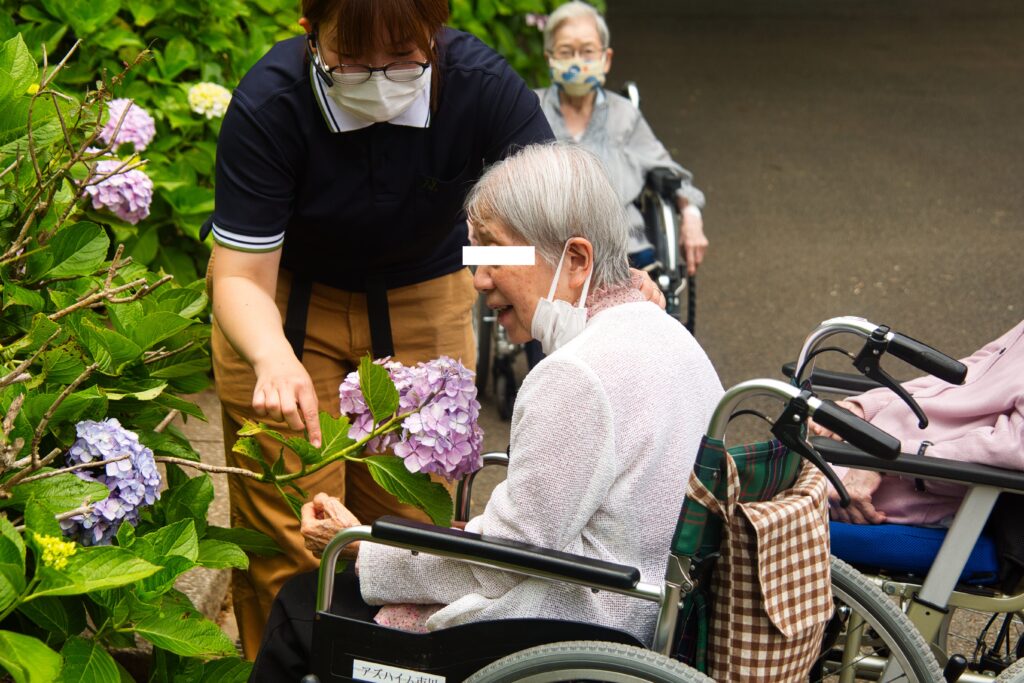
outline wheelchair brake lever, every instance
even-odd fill
[[[891,376],[881,368],[880,363],[881,356],[885,353],[888,346],[886,335],[891,331],[889,327],[882,325],[875,329],[853,361],[854,367],[864,375],[894,392],[912,411],[917,418],[919,429],[925,429],[930,422],[923,410],[904,388]]]
[[[851,499],[842,481],[820,454],[806,439],[803,433],[809,413],[806,399],[812,395],[810,391],[803,389],[799,396],[789,401],[784,411],[775,422],[771,430],[773,435],[788,448],[798,453],[815,467],[820,470],[838,494],[840,507],[846,508],[850,503]]]

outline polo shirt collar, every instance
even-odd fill
[[[375,123],[360,118],[344,110],[328,95],[326,86],[318,76],[312,64],[310,64],[310,79],[314,95],[329,130],[334,133],[350,132],[368,127]],[[418,97],[408,109],[387,122],[391,124],[419,128],[428,128],[430,123],[430,102],[432,85],[429,71],[423,75],[428,78],[427,84],[420,92]]]

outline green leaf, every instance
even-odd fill
[[[162,72],[165,78],[173,79],[186,69],[194,65],[196,58],[196,51],[190,40],[179,34],[171,39],[164,48],[160,62]]]
[[[80,634],[86,627],[86,615],[82,599],[76,597],[70,598],[44,597],[30,601],[19,606],[18,610],[36,624],[46,630],[58,634],[65,639]]]
[[[64,667],[56,683],[108,683],[119,680],[120,676],[116,662],[106,650],[96,642],[75,636],[68,639],[61,650],[61,654],[64,659]]]
[[[138,435],[141,443],[150,448],[157,455],[167,455],[199,462],[200,456],[187,441],[166,432],[154,432],[150,430],[139,430]],[[168,486],[172,485],[168,481]]]
[[[84,38],[109,22],[118,12],[120,5],[120,0],[96,0],[67,2],[66,0],[44,0],[43,4],[50,12],[72,26],[78,37]]]
[[[0,563],[20,566],[24,571],[25,555],[25,546],[20,533],[16,531],[13,525],[7,518],[6,514],[0,514]]]
[[[143,350],[149,349],[158,343],[173,336],[193,324],[194,321],[171,312],[165,311],[156,311],[145,316],[136,327],[129,331],[130,338]]]
[[[7,670],[16,683],[52,683],[61,671],[62,663],[61,656],[36,638],[8,631],[0,631],[0,666]]]
[[[143,401],[148,401],[153,399],[160,395],[167,387],[167,382],[161,382],[142,390],[122,392],[108,389],[104,391],[105,396],[110,400],[117,401],[127,398]]]
[[[374,363],[369,355],[362,357],[358,372],[360,389],[376,423],[380,423],[393,415],[398,406],[399,398],[398,392],[386,369],[382,366]]]
[[[0,612],[5,611],[17,602],[25,588],[25,578],[24,574],[25,570],[23,565],[7,564],[0,564]]]
[[[209,476],[205,473],[191,479],[179,488],[170,491],[164,495],[159,504],[166,514],[166,522],[170,524],[182,520],[191,520],[195,522],[197,533],[205,531],[208,508],[214,497],[214,488]]]
[[[226,528],[211,526],[206,529],[206,539],[224,541],[237,545],[245,552],[265,556],[273,556],[283,552],[272,538],[260,532],[240,527],[232,528]]]
[[[197,560],[200,548],[194,520],[190,519],[183,519],[137,538],[137,541],[146,541],[155,553],[151,556],[142,552],[138,553],[153,562],[160,562],[165,558],[171,556],[181,556],[193,561]]]
[[[70,384],[85,370],[85,364],[82,359],[78,348],[72,344],[66,344],[42,353],[42,365],[47,381],[56,384]]]
[[[157,17],[158,13],[157,7],[147,0],[127,0],[126,5],[131,12],[134,18],[134,22],[136,26],[144,27]]]
[[[84,418],[89,417],[95,419],[102,418],[107,406],[107,400],[98,387],[93,386],[86,389],[72,393],[63,400],[50,418],[50,425],[59,425],[63,423],[74,423]],[[36,424],[53,405],[59,395],[55,393],[36,394],[26,400],[23,410],[27,418]]]
[[[350,424],[348,418],[343,415],[336,418],[325,412],[319,413],[322,437],[321,458],[331,458],[357,442],[349,436]]]
[[[246,683],[251,675],[253,664],[239,657],[228,657],[205,663],[200,683]]]
[[[208,539],[203,539],[199,544],[198,564],[209,568],[222,569],[232,568],[247,569],[249,564],[248,556],[235,544],[224,541]]]
[[[250,436],[243,436],[235,441],[232,447],[232,451],[259,462],[265,462],[262,450],[257,439]]]
[[[451,523],[453,512],[453,504],[450,494],[441,484],[431,481],[429,476],[423,473],[413,473],[408,471],[402,459],[395,456],[371,456],[362,460],[369,468],[371,476],[380,486],[393,495],[402,503],[413,505],[426,513],[436,525],[447,527]]]
[[[195,562],[184,557],[175,555],[168,557],[161,562],[162,566],[161,570],[155,574],[142,580],[136,587],[137,593],[140,598],[148,600],[158,597],[166,593],[172,588],[179,577],[196,566]]]
[[[40,311],[45,307],[46,301],[42,295],[35,291],[20,287],[11,283],[6,283],[3,287],[3,301],[2,308],[6,309],[11,306],[16,305],[28,306],[35,311]]]
[[[70,510],[107,498],[110,490],[103,483],[86,481],[71,473],[63,473],[58,475],[30,482],[15,485],[11,498],[0,500],[0,508],[8,506],[24,506],[33,498],[42,502],[48,509],[51,515]],[[53,468],[40,468],[39,473],[53,471]]]
[[[129,550],[112,546],[98,546],[94,547],[79,547],[74,555],[70,556],[66,567],[59,571],[44,566],[40,568],[41,582],[31,597],[47,595],[72,595],[129,585],[156,573],[161,567],[141,559]]]
[[[153,614],[136,622],[135,631],[156,646],[182,656],[191,657],[202,657],[231,655],[235,653],[234,645],[216,624],[206,619],[195,610],[165,601]]]
[[[0,47],[0,145],[24,137],[27,127],[27,113],[30,99],[27,93],[30,86],[38,83],[38,68],[20,34],[18,34],[4,42]]]
[[[103,263],[109,247],[109,239],[101,227],[91,222],[80,222],[58,231],[54,238],[46,245],[52,260],[52,264],[44,275],[48,278],[88,275],[96,271]]]
[[[119,547],[125,548],[129,548],[133,545],[136,536],[135,531],[135,527],[130,523],[128,524],[121,524],[116,534],[116,537]]]
[[[63,533],[59,524],[55,518],[55,511],[36,498],[29,498],[25,506],[25,523],[27,530],[42,535],[61,537]]]
[[[103,373],[115,376],[120,374],[125,366],[139,359],[142,354],[142,349],[124,335],[109,329],[98,326],[90,320],[85,319],[79,327],[79,340],[96,362]]]

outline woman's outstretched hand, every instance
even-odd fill
[[[298,431],[307,430],[308,439],[315,448],[321,446],[321,431],[318,416],[318,400],[310,375],[302,364],[290,351],[279,354],[271,360],[260,361],[254,364],[257,379],[254,391],[252,405],[256,415],[286,422],[291,429]]]
[[[319,558],[328,544],[338,533],[344,529],[360,525],[360,521],[336,498],[323,493],[319,493],[314,496],[313,500],[302,506],[301,515],[300,531],[303,535],[306,548]],[[356,558],[359,543],[357,542],[346,546],[341,556],[348,559]]]

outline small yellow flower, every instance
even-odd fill
[[[38,83],[34,83],[29,85],[26,91],[26,94],[33,95],[39,91],[40,87]]]
[[[35,534],[35,540],[42,549],[42,561],[45,566],[58,570],[64,569],[68,563],[68,558],[76,553],[77,549],[76,545],[72,542],[65,541],[55,536],[46,536]]]
[[[205,116],[209,119],[223,117],[231,98],[231,92],[218,84],[207,82],[202,82],[191,87],[188,92],[188,100],[190,108],[196,113]]]

